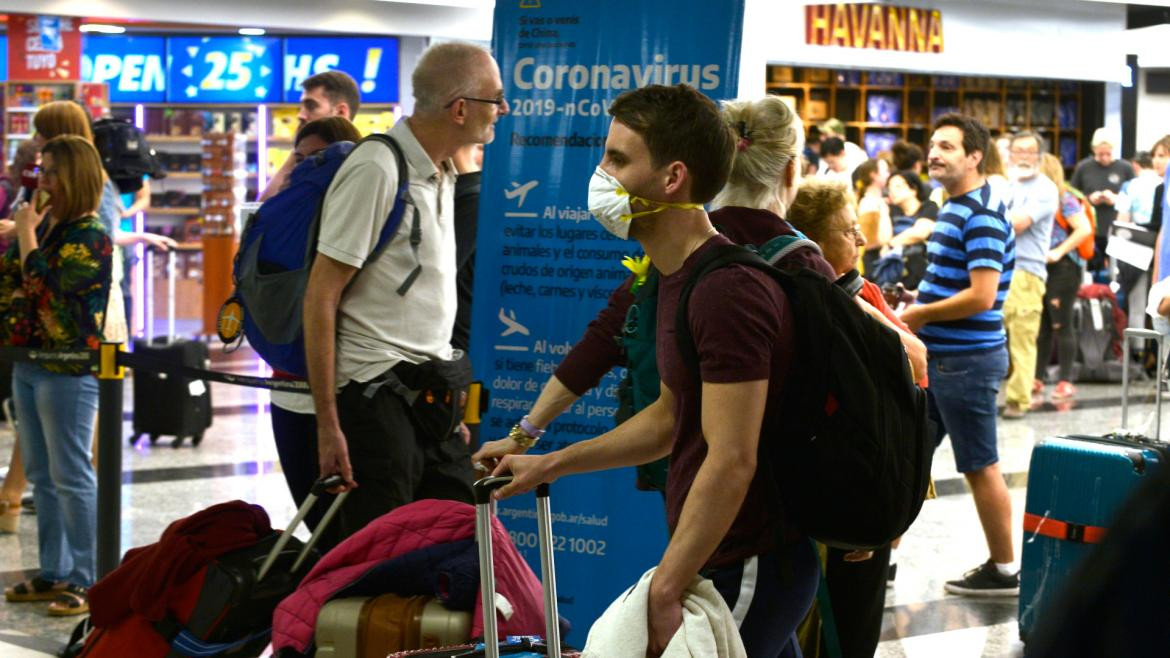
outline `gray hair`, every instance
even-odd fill
[[[1014,145],[1018,141],[1026,139],[1031,139],[1035,140],[1039,152],[1043,153],[1047,152],[1047,144],[1045,139],[1037,132],[1030,130],[1023,130],[1010,135],[1010,144]]]
[[[735,206],[773,210],[782,215],[784,211],[785,174],[790,164],[796,161],[803,148],[804,134],[802,121],[785,102],[775,95],[752,101],[742,100],[724,102],[722,110],[723,118],[739,139],[728,181],[712,202],[713,207]]]
[[[412,75],[413,94],[416,102],[416,113],[423,114],[440,112],[443,106],[460,97],[473,95],[484,81],[483,76],[484,67],[478,65],[485,58],[491,62],[491,54],[484,48],[475,44],[463,42],[446,42],[431,46],[422,55]]]

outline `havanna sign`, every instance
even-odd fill
[[[806,5],[806,44],[814,45],[886,50],[922,53],[943,53],[942,15],[938,10],[890,6],[883,4],[837,3],[833,4]]]

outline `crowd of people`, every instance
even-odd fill
[[[643,485],[661,491],[671,539],[651,582],[648,617],[650,653],[661,652],[681,623],[681,596],[698,573],[711,579],[731,610],[749,656],[797,655],[797,629],[809,612],[824,567],[844,655],[874,654],[895,542],[870,552],[813,546],[784,510],[768,503],[759,443],[784,434],[783,400],[801,376],[792,370],[796,340],[790,302],[777,282],[753,268],[730,265],[696,283],[686,311],[701,375],[695,379],[673,335],[680,297],[699,258],[725,244],[761,245],[781,235],[805,239],[779,266],[814,271],[830,282],[863,272],[856,303],[896,335],[908,358],[910,383],[926,389],[938,444],[949,435],[957,467],[970,484],[989,550],[987,561],[945,584],[958,595],[1015,595],[1019,585],[1008,491],[998,465],[996,399],[1006,377],[1008,419],[1022,417],[1043,394],[1054,346],[1059,366],[1054,398],[1071,398],[1076,344],[1070,315],[1085,270],[1115,273],[1120,293],[1145,310],[1144,288],[1168,268],[1160,248],[1147,269],[1105,257],[1111,226],[1130,223],[1157,234],[1170,135],[1128,162],[1113,159],[1113,144],[1101,133],[1068,182],[1041,134],[1023,131],[998,142],[972,118],[951,113],[937,119],[927,149],[903,142],[872,158],[846,140],[842,123],[830,120],[807,145],[801,119],[779,97],[716,103],[688,85],[645,87],[618,96],[600,162],[587,186],[592,215],[613,236],[637,241],[651,264],[623,281],[510,433],[472,447],[465,428],[432,422],[436,413],[459,413],[467,356],[481,149],[509,109],[497,63],[479,46],[450,42],[428,48],[412,75],[415,110],[388,132],[403,154],[404,172],[391,149],[361,144],[348,155],[326,193],[303,309],[311,396],[274,393],[271,423],[291,498],[301,503],[318,475],[340,473],[350,496],[323,545],[335,544],[396,507],[427,497],[472,502],[473,465],[515,478],[497,494],[506,497],[569,474],[647,464]],[[0,341],[7,345],[75,350],[126,337],[117,246],[159,237],[119,234],[122,203],[100,163],[83,109],[73,103],[51,103],[35,114],[37,187],[24,192],[0,230],[9,245],[0,262]],[[91,455],[98,386],[91,375],[74,368],[17,363],[12,376],[19,442],[0,505],[0,530],[13,531],[23,472],[35,487],[40,567],[39,575],[5,590],[8,601],[50,601],[49,614],[83,614],[94,573],[96,483]],[[335,142],[358,142],[362,137],[350,121],[361,103],[357,83],[341,72],[327,72],[306,79],[293,155],[263,194],[266,199],[297,183],[297,167]],[[547,454],[525,455],[553,421],[618,365],[641,374],[613,431]],[[404,177],[416,214],[381,251],[374,251]],[[656,297],[657,334],[631,341],[626,322],[652,289]],[[815,631],[802,637],[806,647],[821,642]]]

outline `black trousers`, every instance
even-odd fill
[[[337,402],[341,425],[346,441],[357,487],[351,493],[328,532],[340,540],[350,536],[384,514],[398,507],[422,499],[442,499],[473,503],[472,484],[474,480],[469,447],[458,434],[440,438],[429,437],[418,431],[405,400],[386,386],[378,387],[372,396],[367,396],[368,383],[352,382],[341,390]]]
[[[871,559],[860,562],[846,562],[843,558],[848,552],[833,548],[828,549],[825,577],[843,658],[872,658],[876,651],[881,631],[886,591],[886,582],[890,559],[890,546],[875,550]]]

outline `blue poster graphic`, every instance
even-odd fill
[[[161,103],[166,101],[166,38],[159,36],[103,36],[83,35],[82,50],[82,79],[89,82],[107,83],[109,87],[109,100],[113,103]]]
[[[327,37],[289,37],[284,40],[284,102],[299,103],[301,92],[301,83],[310,76],[328,70],[341,70],[352,76],[359,85],[363,103],[396,103],[399,99],[399,43],[396,37],[365,38]]]
[[[743,2],[689,3],[684,12],[672,0],[572,2],[568,0],[501,0],[496,3],[493,44],[511,113],[497,123],[495,141],[487,147],[480,206],[471,354],[476,375],[490,390],[490,402],[480,434],[485,441],[502,437],[531,407],[543,385],[628,273],[619,261],[640,251],[638,244],[613,238],[593,220],[587,208],[587,184],[600,160],[609,124],[607,107],[622,92],[651,84],[689,83],[717,100],[735,97],[743,16]],[[635,490],[635,469],[628,468],[561,479],[551,487],[560,611],[574,626],[568,640],[580,647],[593,621],[622,592],[659,561],[667,541],[663,499],[658,493]],[[547,452],[612,430],[621,371],[617,368],[552,424],[531,452]],[[539,573],[539,554],[531,495],[501,502],[500,515],[522,553]]]
[[[281,39],[271,37],[173,37],[168,39],[170,61],[167,85],[167,101],[173,103],[273,103],[282,101]]]

